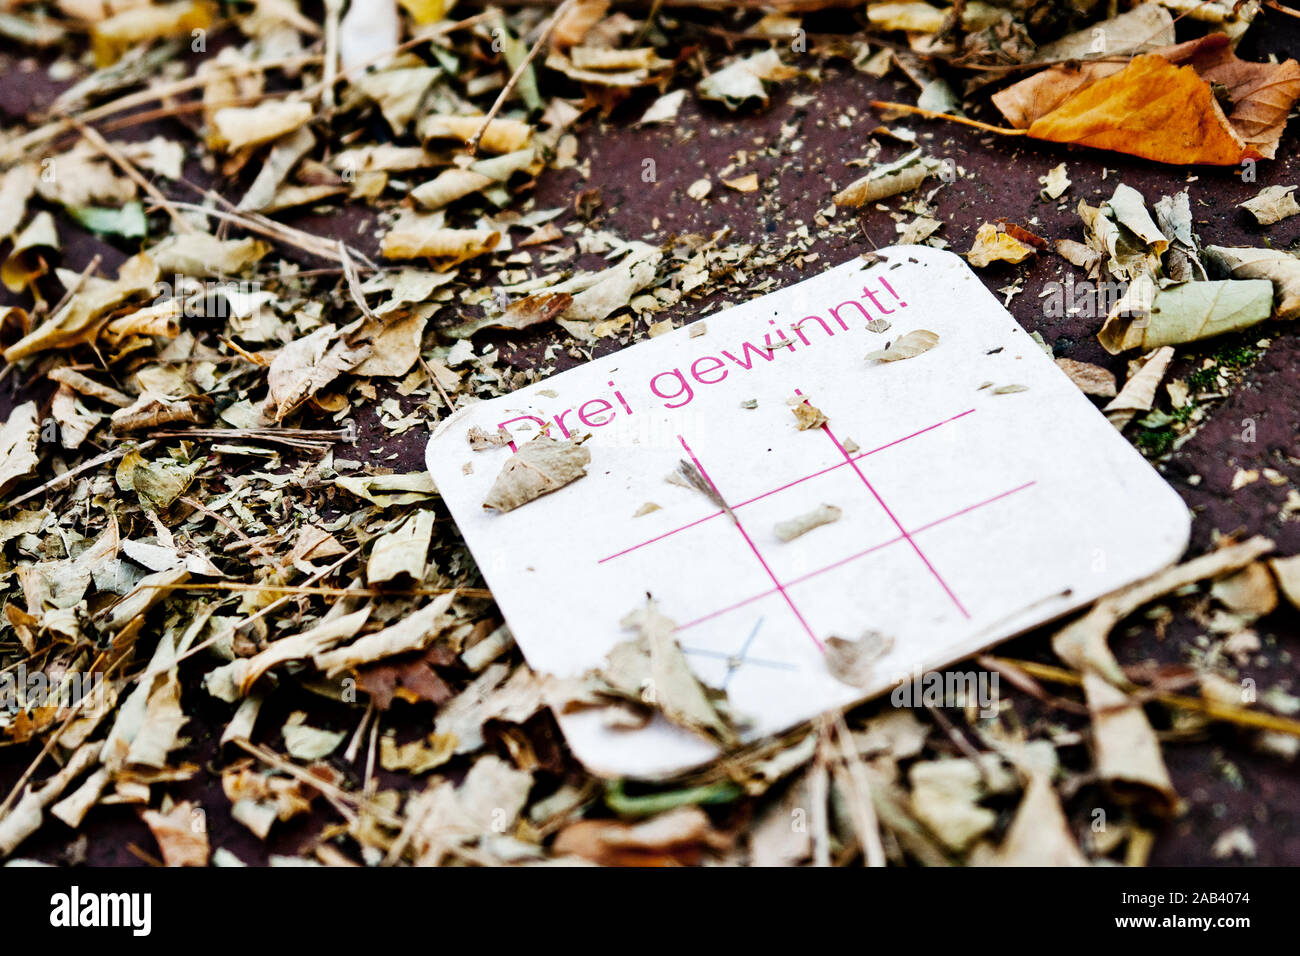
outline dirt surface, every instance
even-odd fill
[[[802,222],[817,236],[814,215],[830,205],[830,196],[862,173],[845,162],[865,156],[865,131],[881,122],[866,104],[874,98],[914,100],[914,90],[900,79],[875,80],[838,59],[823,67],[822,76],[781,86],[767,110],[733,114],[687,99],[675,127],[631,128],[644,101],[623,104],[610,121],[591,121],[583,128],[580,158],[591,171],[546,172],[536,186],[537,208],[566,207],[568,221],[578,191],[600,189],[596,224],[629,238],[661,242],[674,235],[730,229],[737,241],[776,242]],[[1300,182],[1300,123],[1291,122],[1275,161],[1259,164],[1256,183],[1242,182],[1238,170],[1167,168],[1123,156],[1007,140],[955,126],[914,120],[898,120],[917,131],[932,156],[952,158],[963,174],[936,196],[942,236],[958,252],[968,249],[979,224],[1004,217],[1050,239],[1083,237],[1074,206],[1081,197],[1094,205],[1122,181],[1142,192],[1149,202],[1186,186],[1203,243],[1260,245],[1261,228],[1235,205],[1267,185]],[[1181,351],[1170,377],[1186,374],[1205,355],[1249,345],[1258,355],[1198,432],[1157,466],[1194,512],[1191,554],[1203,553],[1218,535],[1267,534],[1284,554],[1300,553],[1300,522],[1278,516],[1289,491],[1300,483],[1300,342],[1293,327],[1277,323]],[[1214,864],[1214,840],[1236,824],[1247,826],[1258,848],[1255,863],[1300,864],[1300,769],[1281,757],[1256,751],[1249,737],[1226,727],[1205,735],[1168,731],[1179,743],[1164,748],[1169,770],[1186,805],[1184,814],[1158,828],[1153,864]],[[198,688],[199,666],[181,668],[200,717],[187,728],[193,743],[180,756],[210,770],[171,790],[178,799],[194,799],[207,809],[211,842],[255,864],[271,853],[289,853],[330,821],[320,812],[276,829],[265,846],[231,819],[220,789],[215,734],[231,710]],[[1057,354],[1122,370],[1124,359],[1108,356],[1095,341],[1096,318],[1045,316],[1040,291],[1077,270],[1049,252],[1024,264],[983,269],[980,277],[995,292],[1023,279],[1008,308],[1025,329],[1039,332]],[[151,836],[130,807],[94,810],[80,831],[82,858],[94,864],[140,864],[154,851]],[[1180,616],[1166,627],[1138,618],[1116,631],[1112,643],[1121,662],[1186,663],[1196,655],[1202,629],[1192,616]],[[1240,673],[1264,686],[1300,691],[1300,615],[1285,607],[1258,623],[1262,649]],[[801,271],[789,260],[771,275],[785,285],[896,239],[895,222],[872,206],[861,211],[857,229],[811,243]],[[10,58],[0,64],[0,112],[11,119],[37,111],[63,87]],[[422,467],[425,432],[417,428],[390,440],[371,417],[362,416],[361,453],[403,471]],[[347,239],[369,255],[377,245],[373,215],[352,204],[334,215],[299,216],[288,221],[304,230]],[[689,184],[734,162],[742,149],[752,157],[736,174],[754,172],[777,188],[742,194],[716,187],[705,203],[687,197]],[[1250,60],[1300,50],[1300,22],[1277,16],[1255,30],[1239,52]],[[108,273],[128,254],[62,222],[65,267],[81,269],[98,253]],[[531,368],[555,337],[537,330],[484,336],[514,369]],[[58,861],[72,835],[53,821],[25,845],[22,856]],[[1044,630],[1018,638],[1001,649],[1007,656],[1053,662]],[[34,754],[25,746],[0,749],[0,792],[7,792]],[[1074,185],[1060,201],[1040,200],[1038,178],[1064,160]],[[1262,230],[1264,241],[1289,249],[1300,239],[1299,217]],[[1232,491],[1237,470],[1268,467],[1286,477],[1286,485],[1259,481]],[[654,316],[687,323],[709,309],[698,299]],[[298,701],[280,694],[260,725],[277,728]],[[29,396],[13,374],[0,390],[0,412]],[[1093,794],[1084,786],[1067,806],[1073,819],[1087,818]],[[192,163],[185,176],[197,185],[232,189]],[[428,712],[411,708],[408,737],[427,727]],[[165,123],[134,129],[130,138],[178,131]],[[586,359],[560,350],[555,365],[560,370]],[[764,153],[790,123],[797,128],[771,156]],[[890,142],[881,158],[899,156],[908,146]],[[1017,695],[1016,705],[1027,718],[1037,705]],[[333,725],[327,708],[319,724],[342,730],[342,712]],[[645,160],[654,160],[655,182],[644,182]],[[450,325],[459,318],[450,309],[439,320]],[[595,355],[618,347],[602,341]],[[380,773],[382,786],[399,780]]]

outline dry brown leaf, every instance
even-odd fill
[[[210,853],[207,827],[201,816],[203,811],[188,801],[175,804],[167,814],[157,810],[148,809],[141,812],[141,818],[149,828],[158,844],[164,864],[169,867],[194,866],[207,866]]]
[[[1271,225],[1300,212],[1300,207],[1293,194],[1297,186],[1267,186],[1253,198],[1239,204],[1239,207],[1248,210],[1260,225]]]
[[[159,277],[159,269],[147,255],[139,254],[122,263],[116,281],[108,282],[98,280],[87,282],[78,294],[47,321],[4,351],[4,358],[11,363],[48,349],[70,347],[95,338],[102,317],[129,298],[153,291]]]
[[[498,231],[487,229],[456,229],[443,227],[441,216],[405,213],[384,236],[381,245],[381,254],[388,259],[427,258],[444,261],[441,265],[455,264],[489,252],[499,244],[502,236]]]
[[[424,577],[428,552],[434,526],[435,514],[429,510],[421,510],[412,515],[398,528],[375,539],[367,564],[366,579],[371,586],[388,583],[403,577],[408,578],[418,585]]]
[[[423,649],[439,636],[452,621],[449,611],[455,592],[437,596],[433,601],[387,628],[361,637],[348,646],[314,654],[313,659],[317,667],[329,676],[396,655]]]
[[[1217,281],[1192,281],[1160,289],[1149,302],[1149,311],[1141,309],[1126,310],[1124,300],[1112,312],[1097,334],[1098,340],[1107,351],[1114,354],[1134,349],[1149,350],[1203,339],[1248,328],[1269,319],[1273,308],[1273,285],[1264,279],[1232,279]]]
[[[1281,319],[1294,319],[1300,316],[1300,259],[1283,251],[1263,248],[1207,246],[1206,251],[1210,260],[1219,262],[1233,279],[1268,279],[1274,284],[1274,317]]]
[[[979,268],[985,267],[994,262],[1020,263],[1036,252],[1035,248],[994,223],[985,223],[979,228],[971,249],[965,254],[972,266]]]
[[[940,341],[938,334],[931,331],[922,329],[910,331],[885,348],[868,353],[865,357],[867,361],[891,362],[909,359],[933,349]]]
[[[488,123],[478,143],[480,150],[492,153],[511,153],[524,148],[531,140],[533,132],[532,127],[518,120],[495,118]],[[460,116],[429,114],[418,123],[420,136],[425,139],[458,139],[467,143],[474,137],[483,126],[486,116]]]
[[[1003,842],[994,855],[992,863],[1002,866],[1032,866],[1036,867],[1083,866],[1089,865],[1078,846],[1049,777],[1045,773],[1031,773],[1019,807]]]
[[[298,339],[281,349],[273,359],[267,375],[268,389],[266,408],[269,416],[279,422],[344,372],[351,370],[370,354],[370,346],[352,346],[334,325],[324,325],[308,335]]]
[[[1155,806],[1170,814],[1179,802],[1163,759],[1159,742],[1141,706],[1099,673],[1088,670],[1083,673],[1084,691],[1091,716],[1097,775],[1123,795],[1155,796]]]
[[[707,815],[697,807],[683,807],[636,824],[597,820],[581,821],[564,828],[557,837],[553,849],[558,855],[579,857],[604,866],[668,866],[697,864],[708,850],[723,850],[731,843],[724,835],[714,830]]]
[[[1272,158],[1292,105],[1300,94],[1300,65],[1291,59],[1281,63],[1250,63],[1234,57],[1227,36],[1214,35],[1134,57],[1128,64],[1106,61],[1051,67],[995,94],[994,102],[1015,128],[1025,130],[1030,137],[1109,149],[1172,164],[1236,165],[1246,158]],[[1211,85],[1222,87],[1233,108],[1228,116],[1219,105]]]
[[[879,632],[869,630],[857,639],[848,639],[832,636],[827,638],[825,644],[825,657],[827,668],[834,678],[847,685],[860,688],[868,686],[872,680],[876,663],[893,649],[893,638]]]
[[[1273,577],[1263,562],[1254,562],[1239,570],[1215,581],[1211,588],[1211,595],[1232,611],[1250,621],[1271,613],[1278,605],[1278,593]]]
[[[248,147],[270,142],[302,127],[312,120],[314,113],[311,103],[282,100],[271,100],[252,107],[227,107],[217,110],[213,117],[211,135],[214,146],[232,152]]]
[[[543,495],[551,493],[584,476],[591,457],[589,450],[583,447],[584,438],[575,438],[559,441],[543,434],[524,445],[506,462],[483,503],[483,507],[503,513],[510,511]]]
[[[1282,593],[1295,608],[1300,610],[1300,554],[1291,557],[1271,559],[1270,565]]]
[[[35,402],[27,402],[14,408],[0,431],[0,494],[20,479],[31,474],[39,464],[39,456],[36,452],[40,431]]]
[[[1114,374],[1101,366],[1062,357],[1055,359],[1056,364],[1085,394],[1105,398],[1114,398],[1117,394],[1117,386]]]
[[[841,509],[835,506],[827,504],[823,504],[802,515],[785,521],[777,522],[774,528],[775,535],[781,542],[788,542],[818,527],[837,521],[842,515]]]
[[[1156,350],[1146,357],[1140,370],[1131,376],[1117,395],[1103,410],[1113,425],[1121,430],[1140,412],[1148,411],[1152,408],[1158,388],[1175,354],[1173,347],[1166,346]]]
[[[183,36],[188,37],[195,31],[206,31],[210,27],[216,12],[207,2],[180,2],[157,4],[133,4],[95,23],[90,33],[97,67],[110,66],[132,47],[162,38]]]
[[[1054,634],[1052,640],[1053,651],[1066,663],[1080,671],[1094,671],[1116,684],[1127,685],[1127,678],[1109,649],[1108,641],[1111,631],[1127,616],[1151,601],[1198,581],[1231,573],[1255,561],[1273,549],[1273,543],[1261,536],[1239,544],[1229,545],[1180,565],[1173,566],[1100,599],[1090,611]]]
[[[552,33],[552,40],[558,46],[564,48],[575,46],[582,43],[592,28],[603,19],[610,6],[610,0],[577,0],[565,7],[555,24]]]
[[[827,423],[828,419],[822,411],[801,397],[796,397],[792,402],[792,412],[795,418],[797,429],[802,431],[821,427]]]

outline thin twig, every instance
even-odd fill
[[[1220,703],[1203,699],[1161,692],[1150,693],[1153,699],[1170,706],[1202,713],[1209,717],[1242,726],[1279,732],[1300,738],[1300,721],[1278,715]],[[1075,686],[1082,686],[1082,677],[1071,670],[1030,661],[993,657],[993,661],[1020,669],[1038,679]]]
[[[911,105],[887,101],[872,100],[868,105],[879,110],[890,110],[919,116],[929,119],[946,121],[1001,135],[1012,136],[1024,136],[1028,131],[996,126],[967,118],[938,112]]]
[[[235,582],[215,583],[141,584],[140,587],[166,591],[235,591],[274,592],[289,595],[300,594],[342,597],[379,597],[436,596],[456,592],[471,598],[491,599],[491,590],[479,588],[420,588],[387,590],[375,588],[335,588],[323,586],[287,585],[270,585]]]
[[[560,20],[576,0],[563,0],[542,30],[537,40],[524,58],[515,69],[488,112],[479,128],[467,144],[467,150],[470,156],[476,155],[481,138],[496,115],[510,96],[524,73],[529,67],[539,51],[547,44],[554,29]]]
[[[12,507],[46,491],[53,490],[72,480],[76,476],[123,455],[133,447],[138,451],[142,452],[154,446],[157,441],[149,440],[137,445],[125,444],[102,454],[81,464],[0,506],[0,510]]]
[[[184,218],[165,195],[139,172],[135,165],[110,143],[93,127],[86,125],[74,117],[68,118],[82,136],[123,171],[126,176],[142,189],[170,215],[179,232],[190,233],[197,231],[193,224]]]
[[[58,302],[50,311],[50,315],[57,315],[76,293],[80,290],[86,279],[97,270],[103,255],[97,252],[92,259],[77,277],[71,282]]]

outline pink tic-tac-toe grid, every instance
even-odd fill
[[[822,651],[823,643],[808,623],[798,604],[795,593],[799,584],[894,545],[905,545],[914,553],[963,617],[968,619],[972,616],[917,540],[925,531],[1014,495],[1033,486],[1035,481],[1024,482],[980,501],[965,504],[956,510],[916,527],[906,528],[870,480],[863,462],[872,456],[942,427],[959,427],[961,420],[975,413],[973,407],[872,449],[850,453],[827,422],[818,428],[836,448],[842,461],[794,478],[769,490],[737,502],[730,502],[710,474],[709,465],[698,456],[684,435],[676,435],[685,454],[721,500],[727,502],[736,529],[771,583],[771,587],[715,609],[677,626],[679,633],[774,595],[780,596],[811,641]],[[774,572],[746,527],[739,512],[747,506],[781,493],[820,476],[844,467],[850,468],[861,482],[865,493],[882,509],[897,530],[897,534],[803,574],[783,580]],[[723,509],[710,514],[601,558],[599,564],[615,561],[621,557],[696,528],[727,514]]]

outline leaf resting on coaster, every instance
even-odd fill
[[[776,524],[774,530],[777,538],[783,542],[788,542],[818,527],[838,520],[842,514],[841,509],[833,505],[823,504],[802,515]]]
[[[581,446],[582,438],[560,441],[542,435],[526,444],[506,462],[483,504],[484,508],[507,512],[564,486],[586,474],[586,467],[590,460],[590,452]]]
[[[720,708],[725,707],[725,692],[706,687],[695,676],[674,635],[676,624],[659,611],[653,600],[647,600],[646,606],[626,616],[621,622],[623,628],[639,630],[638,638],[615,645],[608,655],[609,665],[600,675],[616,693],[659,710],[668,720],[724,747],[732,747],[737,741],[736,732]]]
[[[864,687],[870,683],[875,664],[892,650],[894,640],[887,635],[869,629],[857,640],[830,636],[825,643],[825,660],[829,671],[839,681],[853,687]]]
[[[891,346],[866,354],[866,361],[892,362],[912,358],[934,348],[939,342],[938,334],[928,330],[920,329],[905,334]]]

